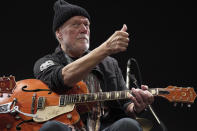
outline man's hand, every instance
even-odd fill
[[[134,102],[131,104],[135,104],[133,106],[128,106],[131,107],[128,110],[131,112],[135,111],[135,112],[139,113],[145,109],[146,107],[147,109],[147,106],[153,103],[154,99],[153,95],[148,91],[148,86],[144,85],[143,86],[142,84],[141,89],[138,89],[132,88],[132,94],[134,95],[129,94],[130,99]],[[131,108],[132,107],[132,110]]]
[[[113,54],[124,51],[127,49],[129,41],[129,34],[125,31],[127,31],[127,26],[124,24],[121,30],[117,31],[105,42],[104,43],[104,48],[107,49],[108,56],[109,55]]]

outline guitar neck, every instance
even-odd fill
[[[69,103],[84,103],[88,102],[103,101],[115,100],[124,99],[128,99],[129,97],[128,95],[129,93],[132,94],[132,91],[130,90],[123,90],[125,91],[120,91],[104,92],[91,93],[83,94],[77,94],[61,95],[60,98],[60,105],[65,105]],[[163,90],[159,88],[152,88],[148,90],[150,91],[150,92],[153,96],[157,96],[159,94],[164,94],[169,92],[164,90]]]

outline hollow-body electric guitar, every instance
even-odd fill
[[[80,119],[78,112],[85,112],[92,107],[93,104],[98,101],[116,100],[121,99],[128,99],[128,93],[132,94],[131,90],[117,91],[107,92],[89,93],[85,83],[81,82],[77,83],[74,87],[63,95],[60,95],[50,91],[47,85],[39,80],[35,79],[27,79],[16,82],[15,88],[10,92],[5,93],[0,91],[1,95],[0,100],[0,131],[13,131],[17,130],[26,131],[38,131],[42,124],[50,120],[56,120],[64,123],[70,125],[75,125],[79,127],[83,125]],[[193,88],[188,87],[186,88],[182,88],[174,86],[169,86],[166,88],[150,88],[149,91],[155,96],[160,96],[167,99],[171,102],[178,102],[192,104],[196,98],[196,94]],[[0,81],[0,85],[4,85],[6,84],[5,81]],[[0,86],[0,90],[2,87]]]

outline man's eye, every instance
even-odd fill
[[[89,27],[89,24],[85,24],[86,27]]]
[[[72,25],[74,26],[75,27],[79,26],[80,25],[76,23]]]

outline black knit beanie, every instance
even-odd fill
[[[90,21],[90,17],[88,13],[85,9],[81,7],[76,5],[70,4],[67,2],[63,0],[57,0],[54,4],[54,13],[55,11],[53,22],[53,30],[55,34],[55,31],[69,19],[74,16],[84,16],[88,18]]]

